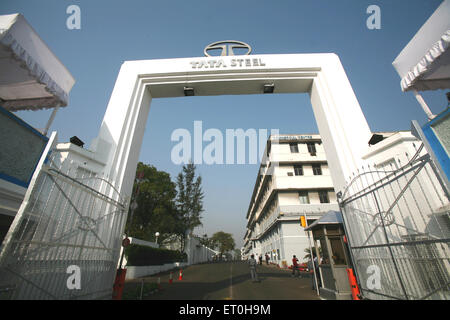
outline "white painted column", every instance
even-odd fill
[[[413,90],[413,93],[416,99],[419,103],[426,114],[428,119],[429,120],[431,121],[432,119],[436,117],[437,116],[433,114],[423,98],[417,91],[418,90]]]
[[[367,152],[368,146],[368,142],[372,135],[370,129],[338,56],[330,54],[323,58],[324,60],[321,64],[322,70],[314,80],[310,93],[311,101],[318,128],[323,142],[331,175],[336,192],[342,191],[345,187],[352,173],[356,171],[363,163],[362,156]]]
[[[99,135],[91,144],[91,150],[95,152],[106,164],[104,173],[108,175],[108,179],[113,183],[120,193],[125,199],[130,197],[132,190],[133,182],[141,148],[152,97],[147,87],[138,76],[139,73],[134,69],[135,64],[128,64],[126,61],[121,68],[104,117],[100,130]]]

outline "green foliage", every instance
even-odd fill
[[[169,263],[180,262],[184,262],[188,260],[186,254],[178,251],[163,249],[132,244],[125,248],[125,254],[127,261],[127,266],[141,266],[160,265]]]
[[[127,235],[149,241],[155,241],[155,233],[160,232],[158,243],[163,244],[172,234],[183,234],[183,222],[175,204],[175,200],[177,192],[175,183],[172,182],[169,174],[163,171],[159,171],[154,167],[150,165],[146,165],[140,162],[137,167],[137,177],[141,171],[143,178],[135,181],[131,203],[137,205],[135,210],[131,204],[126,228]]]
[[[193,231],[195,227],[202,225],[201,220],[201,214],[203,211],[203,199],[204,195],[201,186],[202,178],[199,176],[195,179],[195,165],[191,163],[183,166],[182,170],[179,174],[177,178],[178,195],[176,201],[178,210],[181,216],[183,232],[182,235],[182,246],[184,249],[184,246],[186,235]]]
[[[214,244],[211,238],[208,238],[207,234],[204,234],[202,238],[199,239],[200,244],[206,247],[210,248],[214,248]]]
[[[177,239],[181,240],[181,251],[183,251],[186,237],[193,229],[201,224],[201,213],[203,210],[203,192],[201,186],[202,180],[200,176],[196,177],[195,166],[191,163],[184,166],[177,178],[177,184],[171,181],[170,175],[163,171],[159,171],[153,166],[144,164],[139,162],[137,167],[136,176],[126,228],[126,235],[148,241],[156,241],[155,233],[159,231],[158,244],[165,244]]]
[[[309,248],[305,248],[304,251],[307,254],[304,257],[304,259],[306,259],[310,260],[311,258],[311,253]],[[313,256],[316,257],[316,248],[314,247],[312,247]],[[322,255],[322,249],[323,248],[319,247],[319,255],[323,256]]]
[[[223,254],[229,251],[234,250],[235,246],[235,243],[233,238],[231,234],[223,232],[224,231],[219,231],[214,234],[211,238],[211,242],[213,243],[213,247],[218,249],[221,254]]]

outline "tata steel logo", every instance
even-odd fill
[[[230,40],[226,40],[224,41],[220,41],[212,43],[205,47],[204,52],[205,56],[210,57],[214,57],[208,53],[212,51],[222,50],[220,56],[234,56],[234,49],[246,49],[247,51],[243,54],[241,55],[248,55],[250,54],[252,50],[250,46],[246,43],[240,41]]]
[[[251,53],[252,49],[249,45],[241,41],[229,40],[219,41],[209,44],[204,50],[205,58],[200,58],[189,62],[193,69],[210,69],[235,68],[242,68],[265,67],[266,65],[262,58],[257,56],[245,57]],[[209,53],[213,51],[216,51],[214,56]],[[238,48],[240,52],[235,52]]]

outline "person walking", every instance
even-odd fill
[[[255,259],[253,254],[252,254],[249,260],[250,273],[252,281],[253,282],[259,282],[259,281],[256,269],[257,263],[256,259]]]
[[[267,266],[269,263],[270,258],[268,254],[266,253],[265,257],[266,261]]]
[[[262,254],[260,254],[259,257],[259,264],[262,265],[263,257],[262,259]]]
[[[298,261],[298,258],[297,260],[296,255],[293,255],[292,262],[292,277],[296,276],[295,275],[296,272],[298,277],[299,276],[300,276]]]

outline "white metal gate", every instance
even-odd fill
[[[0,299],[110,299],[120,251],[121,235],[126,217],[124,203],[109,182],[92,172],[86,170],[70,161],[61,161],[61,155],[54,147],[56,143],[56,133],[52,135],[36,170],[22,204],[2,245],[0,253]]]
[[[450,299],[450,252],[449,248],[450,234],[450,213],[449,194],[427,153],[422,152],[423,144],[416,149],[416,154],[408,158],[408,163],[404,164],[394,161],[383,167],[367,167],[358,172],[343,194],[338,196],[344,219],[354,266],[356,270],[362,295],[370,299]]]

